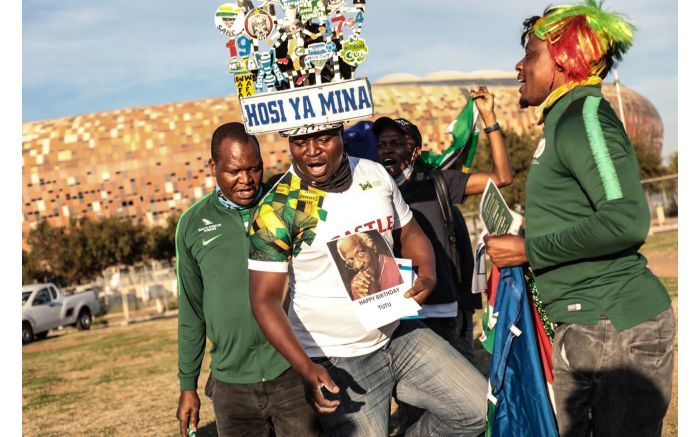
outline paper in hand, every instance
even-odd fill
[[[523,218],[518,214],[514,214],[508,206],[493,180],[489,178],[481,199],[480,206],[480,216],[485,227],[489,234],[503,235],[506,234],[517,234]]]

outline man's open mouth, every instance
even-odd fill
[[[256,191],[253,187],[237,191],[237,195],[241,198],[247,199],[252,197],[255,195]]]
[[[312,176],[317,177],[323,176],[326,172],[327,167],[325,162],[314,162],[316,163],[311,163],[307,164],[307,169],[308,167],[309,172]]]
[[[386,157],[382,159],[382,165],[384,165],[386,167],[393,166],[397,164],[397,162],[395,159],[388,157]]]

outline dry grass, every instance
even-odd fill
[[[72,330],[66,333],[52,335],[47,339],[23,347],[23,430],[25,435],[80,435],[93,436],[132,435],[177,436],[177,422],[174,416],[179,394],[177,375],[177,319],[171,318],[119,327],[113,327],[84,332]],[[677,375],[677,347],[672,401],[664,424],[663,437],[678,436]],[[210,401],[200,391],[202,406],[200,426],[204,430],[198,435],[216,435],[213,412]],[[488,370],[488,354],[480,348],[477,352],[477,367],[485,374]],[[204,385],[209,370],[204,370],[200,378],[200,388]],[[203,368],[208,369],[208,353]],[[677,313],[677,298],[674,298],[674,307]]]
[[[72,328],[52,333],[48,338],[23,347],[22,383],[23,433],[28,436],[84,435],[89,436],[137,435],[178,436],[178,426],[175,415],[179,394],[177,374],[177,318],[168,318],[153,321],[80,332]],[[665,419],[662,436],[667,437],[678,436],[678,349],[676,340],[676,351],[672,401]],[[662,234],[649,240],[646,246],[646,254],[651,259],[676,257],[672,245],[678,241],[671,235]],[[199,435],[216,435],[211,401],[200,392],[202,405]],[[673,305],[677,316],[677,276],[663,278],[673,298]],[[488,353],[477,349],[478,367],[485,374],[488,370]],[[208,375],[209,357],[207,352],[199,387],[203,387]],[[480,315],[476,314],[475,336],[480,334]]]
[[[23,347],[23,430],[26,435],[88,435],[92,436],[129,435],[177,435],[177,422],[175,415],[179,394],[177,374],[177,318],[172,318],[120,327],[113,327],[82,332],[71,330]],[[203,397],[200,426],[215,421],[210,401]],[[202,388],[208,373],[206,369],[199,378]],[[203,368],[209,369],[208,353]]]

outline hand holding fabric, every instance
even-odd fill
[[[494,234],[490,234],[484,237],[484,241],[486,246],[486,252],[489,256],[494,264],[500,268],[522,265],[527,263],[528,259],[525,247],[525,241],[524,237],[512,235],[507,235],[497,236]]]

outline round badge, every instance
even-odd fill
[[[228,3],[220,6],[217,10],[215,16],[215,27],[224,35],[231,37],[238,35],[243,31],[245,16],[243,10],[233,3]]]
[[[274,22],[272,16],[267,12],[259,8],[255,8],[246,15],[245,20],[244,29],[247,35],[254,39],[261,41],[267,39],[272,33],[274,26]]]

